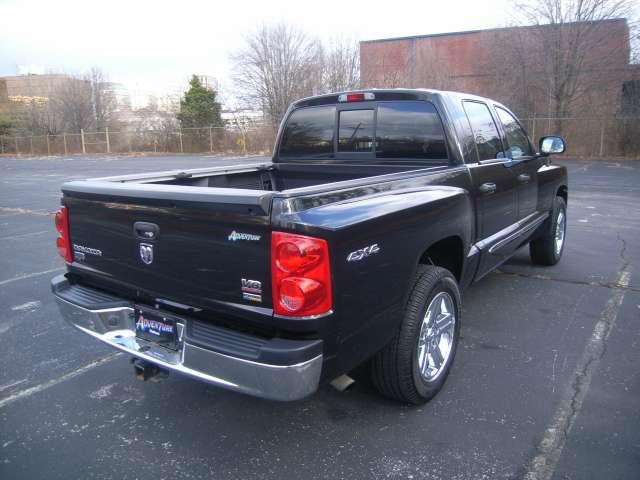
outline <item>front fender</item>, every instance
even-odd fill
[[[568,184],[568,177],[566,167],[555,164],[545,164],[538,171],[538,181],[539,185],[538,198],[538,212],[545,212],[551,210],[553,204],[553,200],[557,194],[561,187],[567,188]]]

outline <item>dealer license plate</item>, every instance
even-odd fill
[[[145,308],[135,307],[134,311],[136,322],[136,336],[144,340],[153,342],[168,349],[177,350],[176,319],[165,315],[157,311]]]

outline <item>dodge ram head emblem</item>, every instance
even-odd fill
[[[139,245],[139,254],[140,258],[144,264],[149,265],[153,262],[154,257],[153,250],[153,244],[141,243]]]

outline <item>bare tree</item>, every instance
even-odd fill
[[[137,131],[145,131],[150,130],[163,131],[174,131],[178,129],[178,122],[176,118],[176,114],[178,110],[177,102],[173,99],[168,97],[159,98],[152,94],[149,98],[146,106],[133,111],[136,119],[135,127]]]
[[[557,118],[564,116],[571,112],[577,101],[602,88],[608,77],[617,74],[608,67],[616,62],[625,46],[611,42],[609,27],[601,21],[628,18],[632,13],[634,3],[630,0],[530,0],[516,5],[524,22],[536,27],[528,31],[536,38],[532,48],[538,48],[539,54],[538,62],[542,80],[545,84],[535,87],[547,90],[548,106],[549,113]],[[560,130],[561,124],[557,121],[556,129]]]
[[[274,126],[279,123],[290,103],[296,99],[317,93],[320,89],[321,73],[321,57],[322,49],[318,40],[310,37],[295,27],[281,23],[270,26],[263,25],[245,38],[245,46],[231,57],[234,68],[234,80],[239,90],[239,97],[249,105],[262,108]]]
[[[67,131],[79,132],[81,129],[88,130],[95,126],[95,120],[92,101],[92,94],[90,82],[81,78],[71,77],[59,87],[52,98],[53,108],[57,108],[62,116],[64,127]]]
[[[324,50],[322,66],[323,72],[323,89],[327,92],[333,92],[356,89],[360,84],[359,53],[359,46],[357,42],[343,39],[334,39]]]
[[[631,63],[636,64],[640,64],[640,20],[636,19],[630,23],[630,34],[631,56]]]
[[[170,151],[178,126],[178,122],[176,116],[178,109],[177,101],[169,97],[158,98],[155,96],[150,96],[148,100],[147,106],[134,110],[133,115],[136,120],[134,126],[138,141],[142,144],[149,145],[154,145],[154,149],[158,149],[166,151]]]
[[[95,127],[98,131],[102,131],[107,127],[114,117],[114,112],[116,108],[116,99],[107,78],[101,69],[93,67],[84,75],[84,80],[89,83],[91,91],[91,104],[95,121]]]
[[[483,63],[483,70],[490,79],[490,86],[488,91],[470,92],[491,97],[502,102],[523,116],[536,110],[535,97],[547,98],[546,90],[541,92],[535,92],[542,85],[546,87],[548,83],[545,77],[540,82],[540,63],[539,56],[535,53],[539,48],[539,39],[529,28],[507,28],[496,30],[487,35],[481,37],[482,49],[486,53]]]

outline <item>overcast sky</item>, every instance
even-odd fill
[[[0,76],[21,73],[44,73],[50,71],[81,72],[93,66],[101,67],[112,81],[123,83],[132,90],[159,92],[182,87],[191,73],[211,75],[220,79],[223,90],[229,90],[229,54],[238,48],[244,35],[260,24],[282,21],[297,25],[310,34],[324,39],[345,36],[360,40],[487,28],[503,26],[511,19],[509,0],[469,1],[388,0],[383,2],[356,2],[327,0],[311,2],[286,0],[197,1],[193,0],[168,1],[124,0],[94,1],[90,0],[0,0]]]

